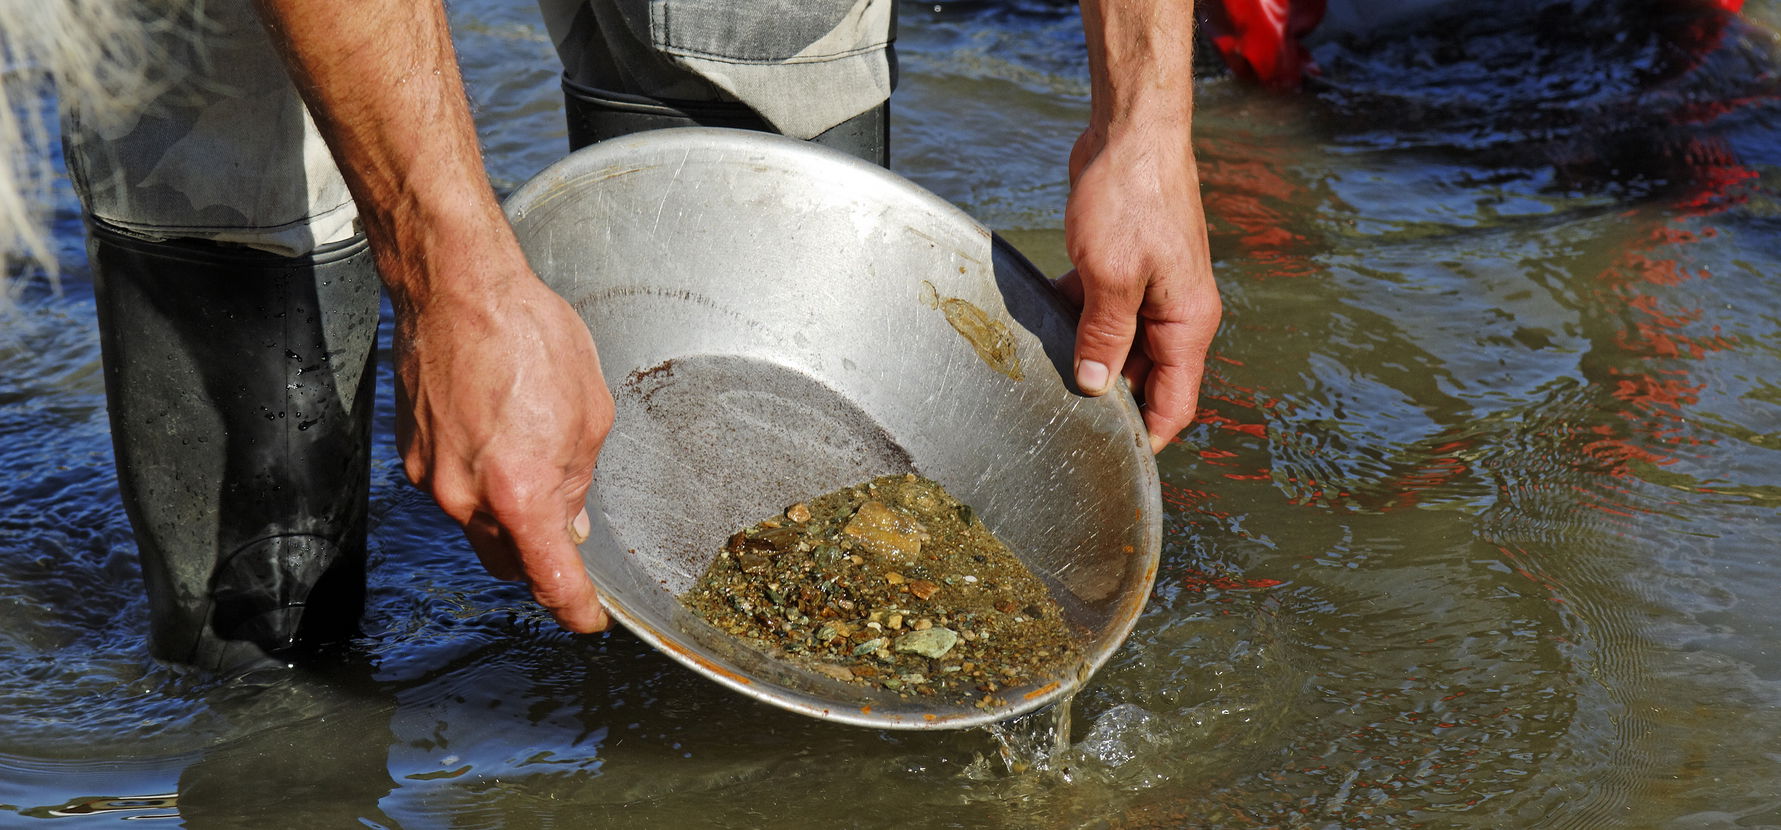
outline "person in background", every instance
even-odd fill
[[[574,547],[588,530],[583,498],[614,413],[587,327],[529,268],[488,184],[441,3],[361,0],[325,8],[293,0],[192,4],[160,0],[142,5],[157,56],[145,97],[66,101],[65,158],[87,216],[119,484],[138,541],[151,607],[151,653],[167,662],[226,674],[285,664],[293,650],[351,635],[363,601],[373,357],[380,281],[393,306],[398,445],[407,474],[459,525],[492,575],[521,580],[566,629],[592,633],[610,625]],[[1074,373],[1085,394],[1102,395],[1123,375],[1142,399],[1153,450],[1160,450],[1192,419],[1204,356],[1219,319],[1191,141],[1193,3],[1083,0],[1082,13],[1093,85],[1092,114],[1068,161],[1067,248],[1075,268],[1060,284],[1082,306]],[[645,129],[691,124],[767,129],[885,163],[893,70],[893,0],[665,0],[541,0],[545,21],[562,59],[572,145]]]

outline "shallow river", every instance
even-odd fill
[[[374,478],[372,595],[363,637],[348,658],[267,688],[220,687],[172,675],[145,656],[145,604],[112,472],[90,289],[75,210],[65,193],[57,221],[65,274],[58,294],[36,289],[0,339],[0,826],[71,828],[178,814],[192,827],[1063,827],[1781,827],[1781,303],[1781,147],[1776,0],[1758,0],[1724,30],[1622,13],[1618,4],[1578,1],[1536,13],[1517,3],[1316,47],[1323,74],[1300,95],[1269,96],[1212,76],[1200,88],[1197,140],[1226,310],[1198,424],[1161,456],[1167,536],[1154,596],[1130,641],[1072,704],[1067,749],[1014,772],[999,747],[1034,739],[1050,720],[995,735],[880,733],[826,724],[748,702],[620,634],[578,638],[556,631],[517,588],[487,578],[452,525],[403,479],[392,446],[386,373]],[[1068,5],[1026,2],[903,4],[894,167],[1002,231],[1051,274],[1062,272],[1063,160],[1087,110],[1084,52]],[[505,192],[561,154],[554,54],[525,2],[460,0],[453,11],[496,182]]]

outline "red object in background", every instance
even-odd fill
[[[1205,23],[1213,44],[1225,61],[1239,77],[1276,90],[1289,91],[1298,89],[1305,74],[1314,65],[1301,40],[1323,20],[1326,9],[1325,0],[1205,0]],[[1714,9],[1730,14],[1739,13],[1745,0],[1659,0],[1658,5],[1686,9]],[[1710,28],[1693,38],[1704,43],[1715,40],[1724,19],[1706,21]]]
[[[1206,20],[1212,42],[1226,62],[1238,76],[1277,90],[1296,90],[1312,60],[1300,41],[1324,18],[1326,0],[1210,0],[1205,4]],[[1718,2],[1742,2],[1738,0],[1714,0]]]

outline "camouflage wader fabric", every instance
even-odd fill
[[[190,21],[176,0],[152,0],[168,8],[167,23],[154,34],[167,57],[141,100],[71,103],[64,128],[66,161],[77,192],[95,221],[148,240],[188,238],[240,244],[288,256],[302,256],[319,246],[351,238],[357,233],[357,211],[323,141],[247,0],[217,0],[200,4],[202,18]],[[592,87],[664,99],[741,101],[786,135],[806,139],[886,101],[894,79],[893,0],[539,0],[543,18],[571,80]]]

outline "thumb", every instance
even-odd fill
[[[1075,373],[1078,387],[1085,395],[1098,396],[1108,391],[1123,369],[1136,333],[1137,314],[1142,301],[1142,291],[1123,291],[1092,280],[1081,280],[1079,273],[1073,272],[1064,279],[1072,283],[1082,281],[1082,312],[1077,325]]]

